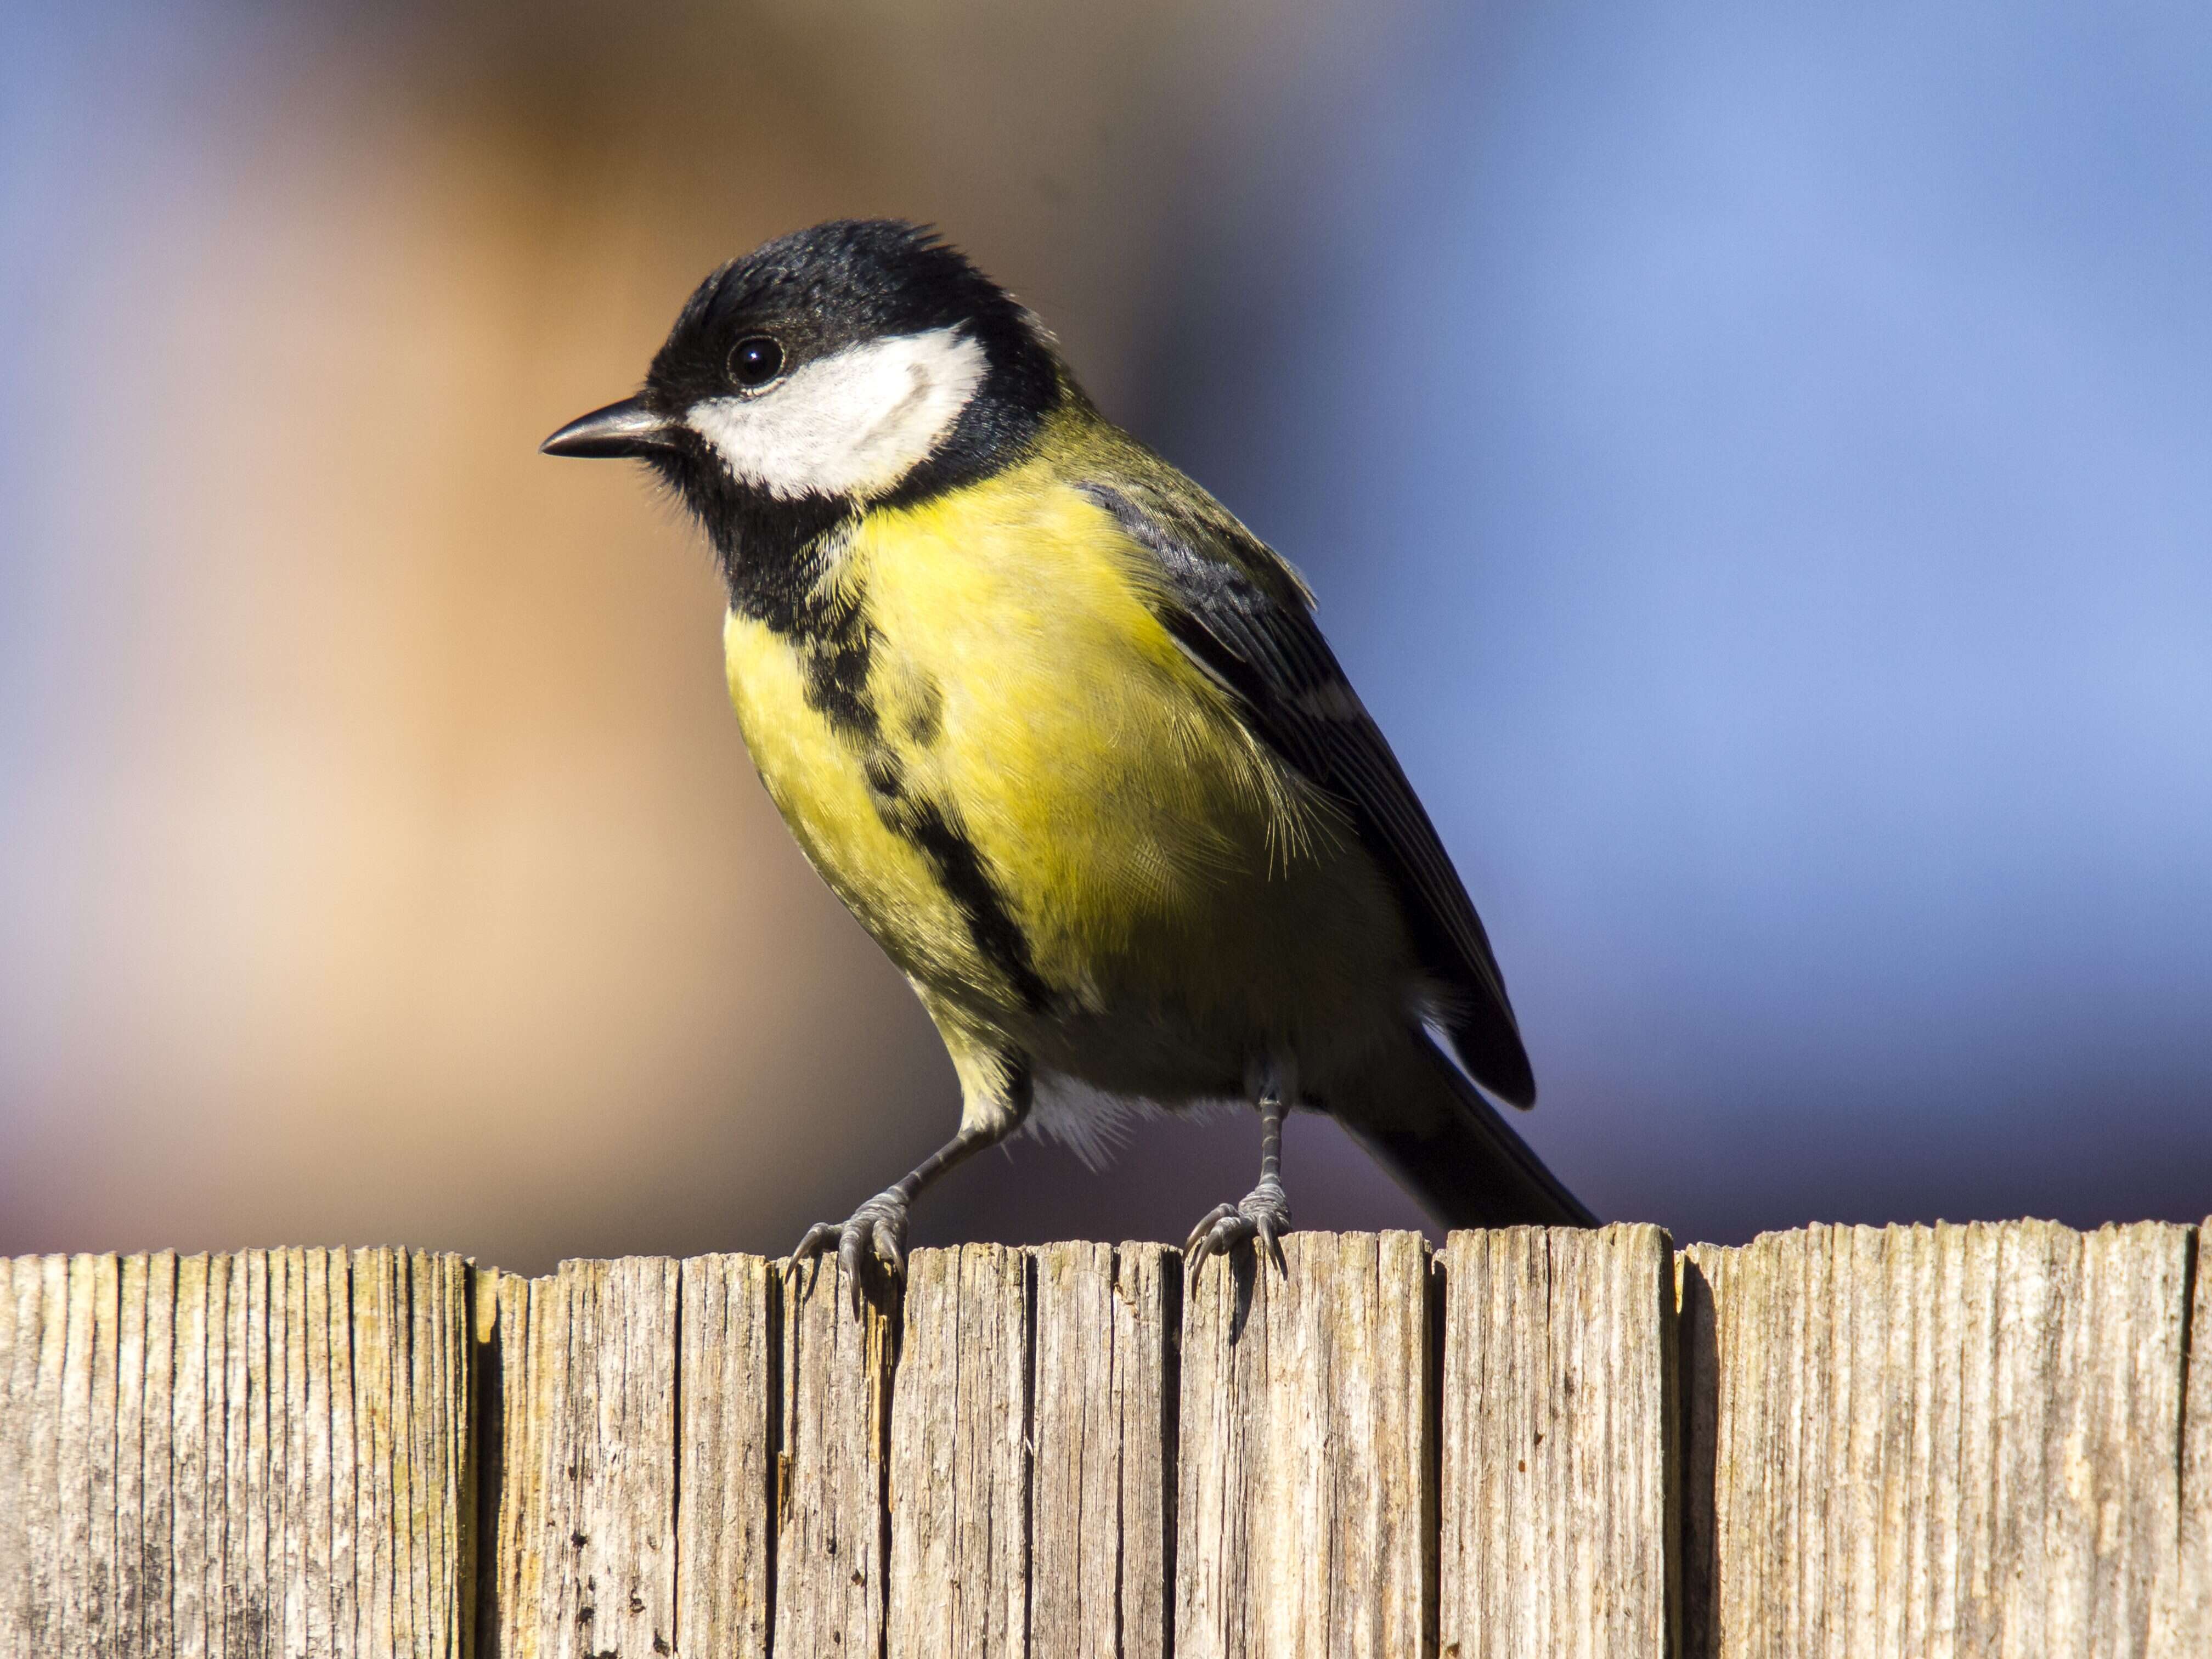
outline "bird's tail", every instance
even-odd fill
[[[1537,1158],[1481,1092],[1439,1052],[1425,1032],[1417,1032],[1374,1077],[1368,1099],[1332,1103],[1331,1110],[1439,1222],[1448,1227],[1489,1227],[1524,1224],[1595,1227],[1600,1222]]]

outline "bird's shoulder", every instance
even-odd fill
[[[1083,417],[1054,423],[1039,445],[1036,463],[1059,489],[1073,493],[1111,517],[1121,535],[1136,544],[1159,569],[1170,593],[1239,592],[1307,615],[1315,605],[1313,593],[1295,567],[1252,532],[1212,495],[1173,465],[1103,418],[1085,410]]]

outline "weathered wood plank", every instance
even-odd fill
[[[1180,1264],[1151,1245],[919,1253],[901,1328],[851,1315],[835,1267],[790,1282],[758,1259],[570,1264],[545,1281],[477,1274],[473,1334],[462,1263],[416,1254],[309,1250],[0,1261],[0,1656],[457,1653],[477,1555],[480,1654],[762,1654],[771,1622],[781,1652],[1139,1655],[1197,1654],[1662,1651],[1674,1606],[1684,1653],[2203,1654],[2212,1644],[2212,1228],[2117,1227],[2087,1236],[2037,1223],[1927,1229],[1819,1229],[1679,1259],[1678,1360],[1668,1353],[1668,1249],[1652,1229],[1455,1235],[1433,1275],[1412,1236],[1287,1240],[1288,1277],[1214,1263],[1194,1286],[1179,1357]],[[1667,1510],[1669,1455],[1680,1460],[1679,1534]]]
[[[354,1383],[349,1419],[358,1464],[371,1469],[392,1469],[396,1462],[390,1404],[394,1394],[392,1346],[396,1336],[388,1283],[378,1263],[356,1253],[349,1264],[354,1293],[359,1304],[356,1322],[362,1340],[355,1345]],[[354,1559],[356,1624],[369,1652],[398,1651],[398,1633],[409,1622],[403,1595],[395,1608],[395,1562],[401,1550],[396,1534],[398,1509],[392,1481],[378,1481],[362,1497]],[[245,1443],[245,1419],[240,1407],[233,1424],[231,1490],[239,1492],[244,1479],[236,1469],[237,1449]],[[230,1296],[230,1316],[234,1329],[243,1331],[245,1298],[234,1274]],[[244,1360],[240,1352],[231,1356],[242,1380]]]
[[[59,1653],[70,1659],[94,1653],[104,1627],[99,1586],[110,1561],[94,1557],[94,1516],[101,1506],[101,1463],[112,1459],[112,1304],[116,1263],[112,1255],[77,1255],[69,1263],[59,1446],[58,1570],[61,1599],[56,1626]],[[106,1394],[106,1413],[99,1410],[99,1395]]]
[[[119,1263],[120,1315],[117,1351],[114,1559],[113,1652],[168,1655],[175,1650],[171,1612],[170,1571],[172,1560],[173,1319],[177,1260],[173,1251],[123,1258]]]
[[[1030,1401],[1029,1259],[1025,1252],[988,1243],[914,1252],[909,1262],[891,1407],[888,1493],[890,1533],[888,1644],[890,1659],[926,1659],[954,1653],[990,1659],[1024,1653],[1027,1627]]]
[[[2081,1235],[2046,1223],[1924,1228],[1822,1228],[1765,1237],[1736,1251],[1694,1247],[1690,1255],[1711,1292],[1714,1447],[1712,1652],[1729,1654],[2136,1654],[2149,1650],[2155,1609],[2177,1577],[2185,1230],[2148,1224]]]
[[[334,1370],[340,1364],[350,1364],[343,1344],[331,1340],[332,1303],[343,1307],[348,1292],[345,1277],[332,1278],[339,1253],[312,1248],[300,1253],[302,1361],[294,1394],[296,1458],[309,1492],[335,1492],[351,1467],[340,1468],[333,1462]],[[311,1654],[329,1653],[336,1645],[337,1631],[351,1627],[342,1618],[338,1580],[351,1574],[349,1540],[329,1505],[310,1506],[296,1516],[303,1547],[298,1559],[287,1565],[298,1607],[288,1616],[291,1628],[301,1634],[301,1650]],[[456,1579],[465,1600],[467,1576],[456,1563]],[[465,1427],[465,1413],[455,1413],[457,1425]],[[337,1563],[342,1547],[347,1553],[343,1567]]]
[[[27,1489],[22,1495],[27,1547],[21,1612],[27,1637],[26,1655],[45,1656],[60,1651],[62,1600],[64,1413],[64,1370],[68,1352],[70,1261],[65,1256],[52,1255],[20,1266],[32,1268],[37,1288],[28,1318],[18,1332],[18,1345],[36,1356],[30,1395],[29,1450],[24,1470]]]
[[[20,1258],[0,1272],[0,1649],[9,1656],[459,1654],[463,1586],[456,1557],[466,1421],[463,1266],[457,1258],[385,1250],[343,1254],[295,1249],[179,1260],[174,1255]],[[364,1624],[337,1544],[357,1533],[380,1537],[410,1570],[385,1595],[386,1626]],[[332,1428],[361,1414],[386,1426],[380,1455],[333,1460]],[[404,1364],[381,1395],[363,1395],[340,1356],[397,1353]]]
[[[434,1296],[418,1304],[415,1345],[418,1359],[414,1393],[449,1404],[434,1416],[416,1418],[425,1456],[416,1498],[430,1520],[427,1535],[436,1541],[428,1559],[428,1606],[450,1610],[441,1644],[456,1654],[465,1652],[471,1635],[468,1618],[474,1585],[468,1580],[467,1537],[473,1525],[469,1475],[474,1429],[467,1411],[472,1397],[468,1371],[471,1352],[469,1323],[471,1274],[465,1261],[458,1257],[434,1280]]]
[[[204,1659],[218,1650],[209,1632],[210,1576],[219,1559],[219,1512],[210,1505],[209,1469],[222,1464],[221,1449],[210,1446],[208,1429],[209,1362],[213,1343],[209,1313],[210,1258],[204,1254],[180,1258],[177,1267],[171,1395],[172,1492],[175,1508],[170,1567],[171,1612],[176,1652],[185,1659]]]
[[[1664,1656],[1670,1645],[1670,1467],[1675,1441],[1673,1249],[1665,1233],[1651,1226],[1613,1226],[1600,1231],[1529,1228],[1453,1233],[1440,1263],[1445,1284],[1441,1437],[1439,1644],[1444,1655]]]
[[[1030,1650],[1036,1659],[1166,1659],[1176,1462],[1174,1377],[1181,1308],[1181,1259],[1158,1244],[1060,1243],[1035,1251],[1030,1607]]]
[[[1680,1594],[1679,1619],[1680,1651],[1684,1659],[1713,1659],[1717,1626],[1718,1572],[1717,1540],[1718,1355],[1713,1289],[1706,1275],[1721,1253],[1714,1246],[1675,1252],[1679,1520],[1673,1540]]]
[[[678,1649],[700,1659],[757,1659],[768,1652],[775,1314],[780,1289],[774,1264],[758,1257],[724,1254],[682,1262],[680,1498],[678,1507]]]
[[[173,1610],[176,1488],[179,1471],[175,1443],[176,1323],[179,1261],[174,1251],[131,1259],[146,1263],[141,1293],[144,1307],[139,1364],[143,1380],[139,1407],[143,1422],[137,1563],[141,1609],[139,1629],[143,1650],[149,1654],[173,1655],[179,1650]]]
[[[774,1649],[778,1654],[854,1655],[869,1659],[884,1651],[886,1613],[885,1483],[893,1341],[891,1322],[870,1304],[854,1315],[849,1285],[834,1261],[795,1266],[783,1276]]]
[[[502,1273],[488,1289],[496,1304],[502,1440],[495,1562],[478,1588],[489,1604],[478,1617],[479,1649],[512,1659],[584,1659],[609,1651],[635,1656],[673,1653],[678,1638],[677,1546],[678,1263],[665,1258],[629,1258],[614,1261],[564,1261],[553,1276],[529,1280]]]
[[[52,1486],[34,1475],[36,1442],[42,1437],[38,1334],[42,1325],[43,1264],[37,1257],[0,1258],[0,1659],[26,1659],[45,1638],[46,1632],[32,1627],[37,1600],[31,1565],[40,1551],[39,1501]]]
[[[228,1444],[232,1483],[226,1516],[225,1639],[232,1650],[258,1656],[278,1652],[270,1626],[267,1550],[269,1482],[267,1329],[268,1251],[246,1251],[231,1255],[230,1332],[227,1352],[231,1421]],[[366,1346],[380,1356],[389,1355],[388,1322],[379,1307]],[[388,1508],[378,1518],[380,1533],[396,1540],[397,1521]]]
[[[111,1510],[105,1527],[105,1553],[112,1565],[107,1576],[105,1626],[113,1633],[107,1650],[112,1652],[143,1651],[144,1586],[143,1581],[146,1420],[144,1412],[146,1358],[144,1340],[147,1258],[139,1255],[117,1261],[112,1417],[106,1435],[110,1459],[106,1497]]]
[[[1185,1659],[1421,1654],[1433,1650],[1435,1571],[1434,1413],[1427,1246],[1417,1234],[1338,1235],[1309,1233],[1285,1239],[1285,1271],[1255,1267],[1250,1255],[1207,1263],[1188,1288],[1182,1362],[1175,1650]]]
[[[476,1404],[479,1536],[475,1618],[475,1659],[530,1659],[539,1649],[538,1622],[523,1611],[541,1605],[544,1558],[538,1543],[544,1529],[547,1392],[535,1378],[532,1322],[535,1279],[493,1268],[477,1269],[474,1282],[475,1367],[480,1380]]]
[[[2212,1651],[2212,1218],[2196,1231],[2181,1455],[2179,1565],[2169,1620],[2160,1629],[2156,1651],[2172,1659]]]

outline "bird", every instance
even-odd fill
[[[1279,1263],[1291,1216],[1279,1159],[1284,1114],[1299,1109],[1335,1117],[1445,1226],[1599,1224],[1500,1112],[1534,1103],[1533,1069],[1484,926],[1407,775],[1321,633],[1305,580],[1205,489],[1101,414],[1040,318],[930,227],[884,219],[833,221],[773,240],[709,274],[686,301],[635,394],[564,424],[540,446],[549,456],[641,460],[704,530],[727,592],[723,639],[729,695],[757,773],[805,857],[908,980],[946,1047],[962,1094],[957,1131],[939,1151],[840,1222],[811,1227],[793,1258],[837,1257],[858,1297],[903,1277],[910,1207],[948,1170],[1026,1127],[1096,1156],[1139,1113],[1251,1106],[1261,1119],[1261,1176],[1250,1193],[1201,1217],[1185,1244],[1187,1270],[1249,1246]]]

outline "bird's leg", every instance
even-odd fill
[[[1259,1092],[1257,1105],[1262,1121],[1261,1160],[1260,1182],[1238,1205],[1220,1204],[1200,1220],[1186,1242],[1185,1255],[1188,1270],[1194,1273],[1209,1255],[1225,1255],[1237,1245],[1252,1240],[1273,1260],[1279,1271],[1287,1271],[1279,1238],[1291,1229],[1291,1212],[1280,1177],[1281,1127],[1286,1108],[1284,1097],[1290,1092],[1272,1079]]]
[[[948,1171],[979,1152],[1004,1140],[1026,1120],[1030,1089],[1026,1067],[1013,1070],[1000,1087],[981,1100],[971,1096],[957,1134],[899,1181],[860,1205],[843,1224],[817,1223],[808,1231],[793,1253],[793,1261],[818,1257],[834,1246],[848,1280],[856,1316],[860,1310],[865,1270],[872,1263],[882,1270],[887,1289],[904,1276],[905,1242],[910,1206],[919,1194]]]
[[[902,1279],[905,1269],[905,1240],[910,1207],[915,1199],[939,1177],[976,1152],[1003,1139],[1012,1126],[986,1130],[964,1124],[957,1135],[896,1183],[862,1203],[843,1224],[817,1223],[810,1229],[792,1254],[794,1261],[820,1255],[834,1247],[848,1279],[856,1315],[860,1310],[864,1271],[872,1261],[892,1283]]]

